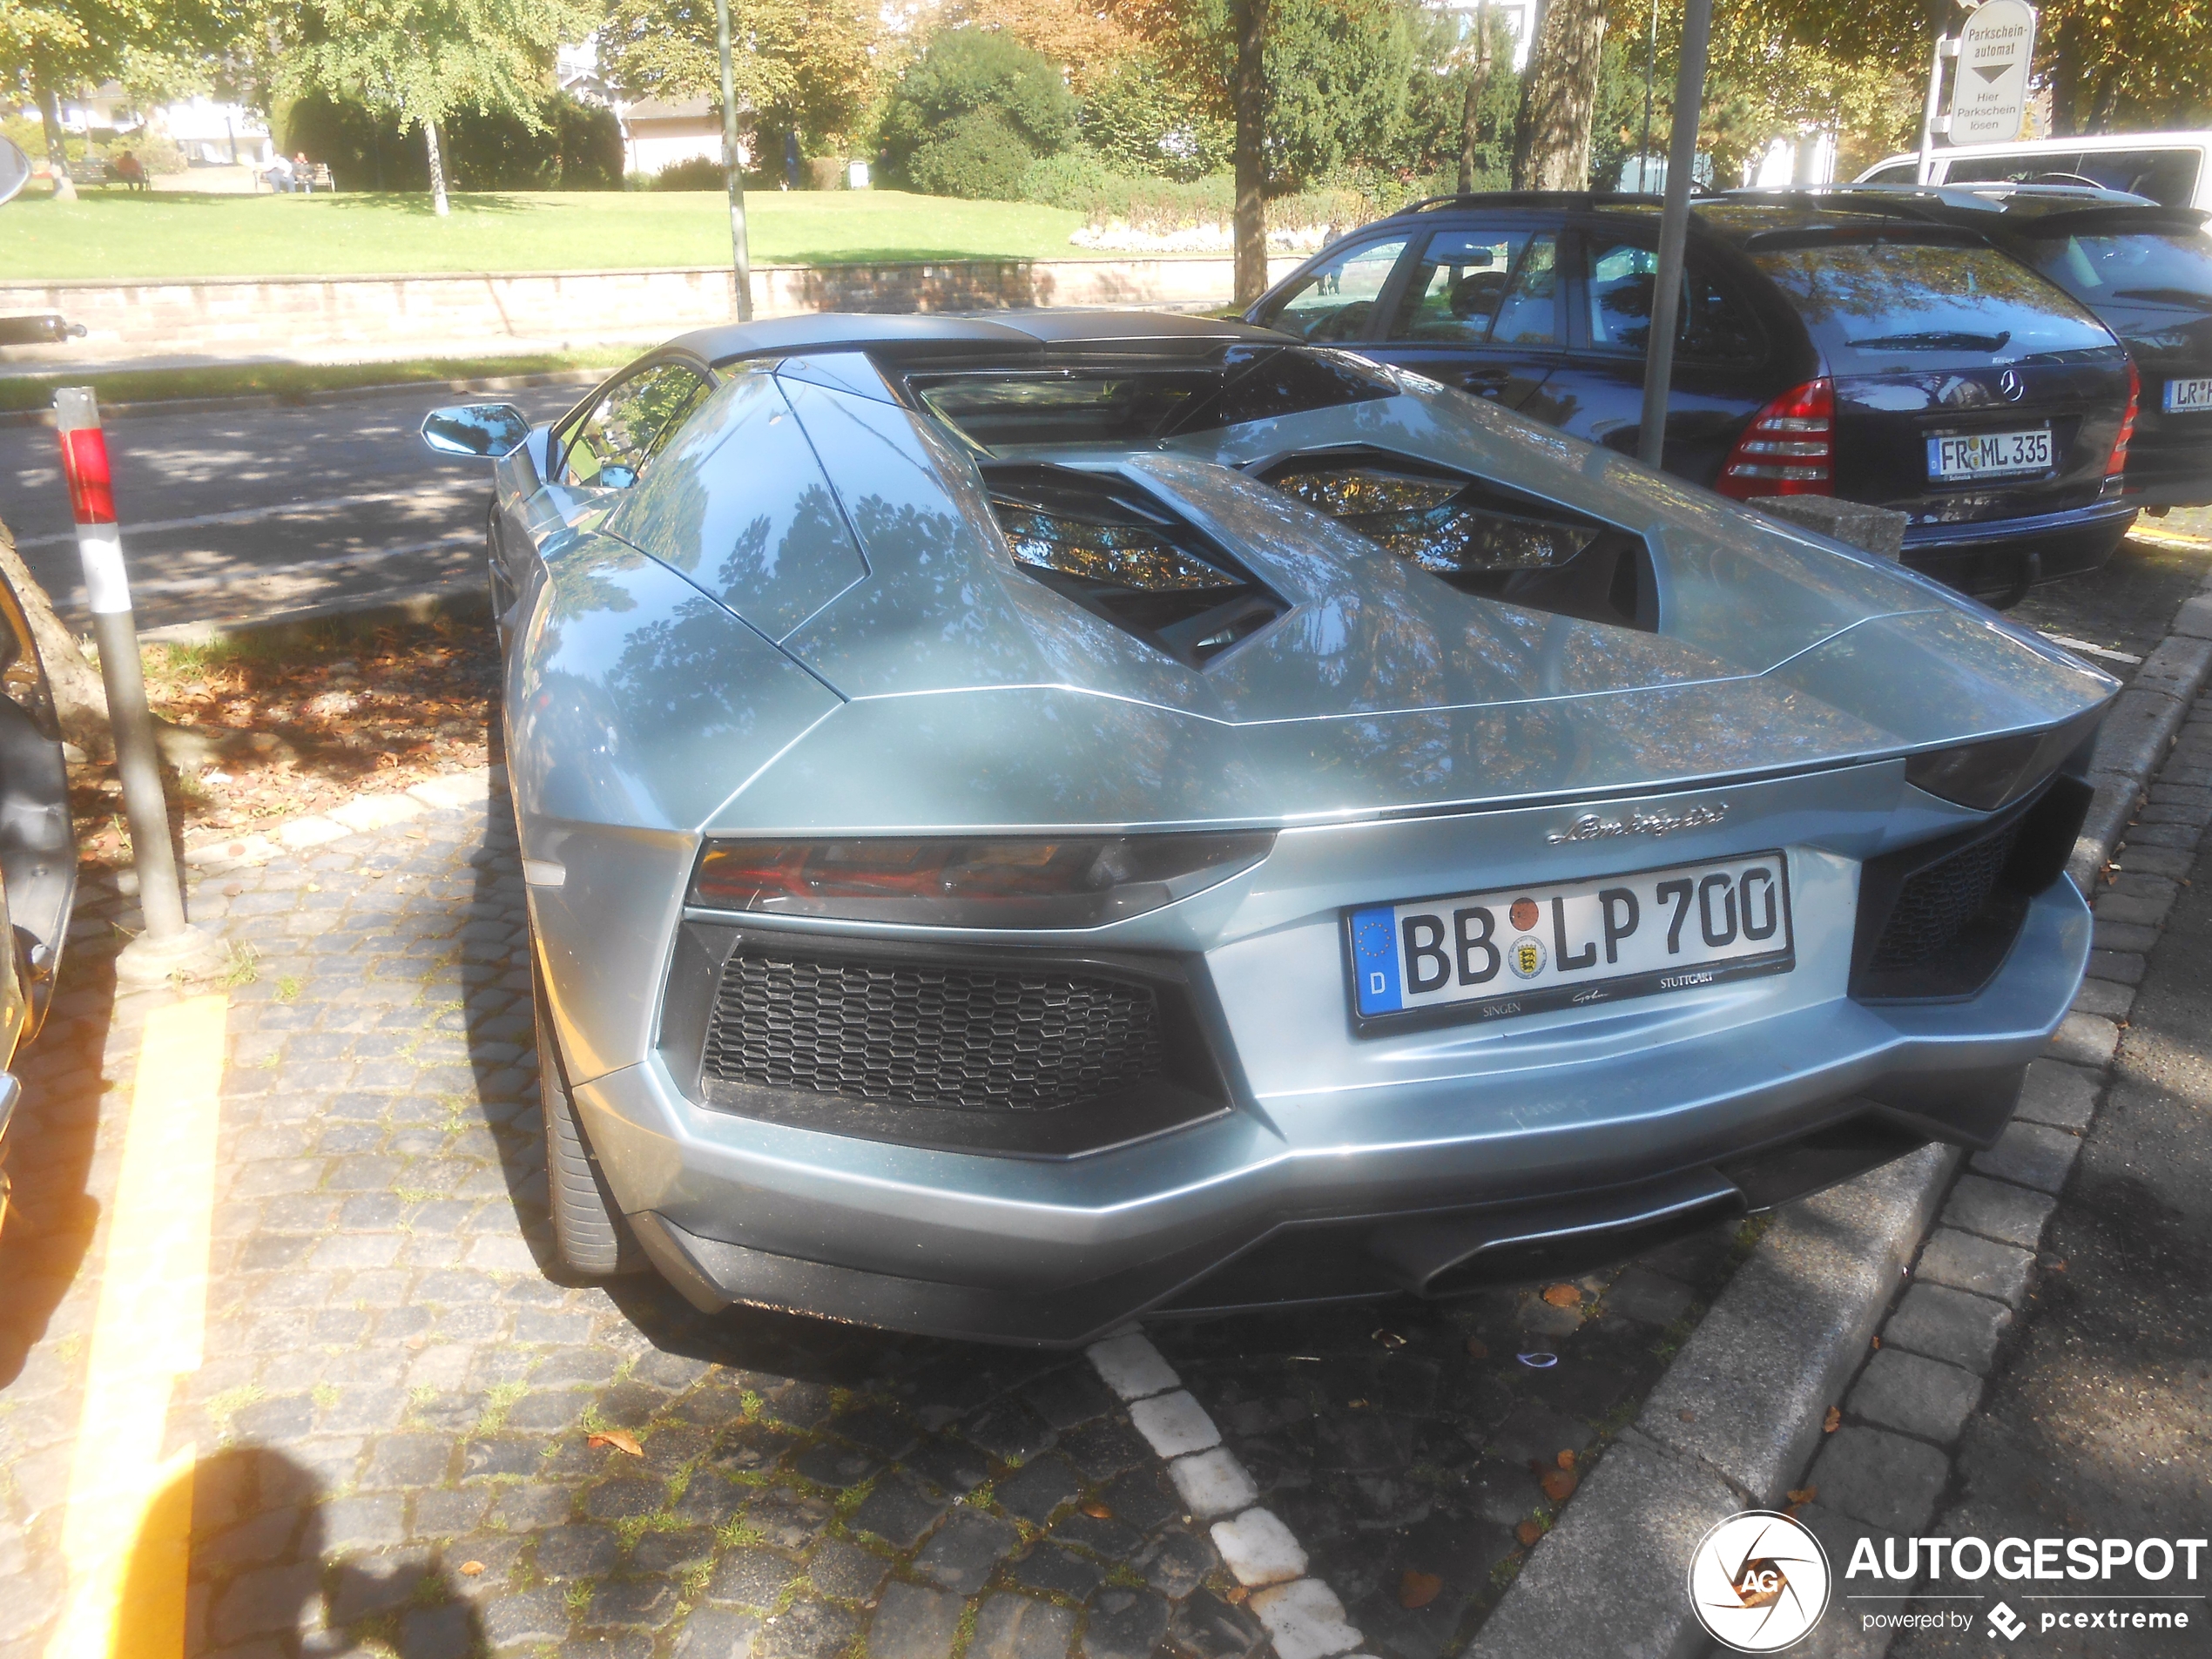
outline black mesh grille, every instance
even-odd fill
[[[1989,902],[2020,831],[2017,819],[1997,833],[1967,846],[1909,877],[1903,884],[1894,907],[1866,966],[1880,974],[1918,966],[1952,946]]]
[[[1163,1063],[1160,1013],[1155,993],[1138,984],[1048,972],[1028,974],[908,962],[799,960],[738,954],[723,969],[705,1044],[705,1072],[725,1082],[820,1092],[864,1099],[1003,1113],[1046,1109],[1097,1097],[1157,1078]]]

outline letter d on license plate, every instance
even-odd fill
[[[1355,1016],[1361,1026],[1494,1018],[1687,989],[1753,974],[1787,972],[1794,967],[1787,858],[1778,851],[1565,884],[1548,883],[1357,909],[1345,914]]]

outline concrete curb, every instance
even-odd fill
[[[1739,1509],[1777,1507],[1821,1445],[1826,1408],[1839,1401],[1934,1219],[1962,1159],[1959,1149],[1931,1147],[1782,1211],[1649,1395],[1636,1424],[1619,1435],[1474,1637],[1466,1659],[1514,1659],[1535,1651],[1567,1659],[1673,1659],[1711,1646],[1691,1613],[1685,1586],[1690,1553],[1708,1529]],[[2092,763],[2096,793],[2068,872],[2089,894],[2212,671],[2212,581],[2178,611],[2168,635],[2119,700]],[[2102,1064],[2111,1042],[2087,1042],[2096,1055],[2078,1055],[2090,1016],[2073,1014],[2053,1041],[2057,1057]]]
[[[416,392],[467,394],[521,390],[566,385],[595,385],[617,371],[611,368],[463,380],[419,380],[300,393],[263,393],[193,398],[126,401],[101,405],[104,421],[148,416],[236,412],[285,408],[304,408],[372,400]],[[52,426],[51,409],[0,411],[0,428]],[[112,371],[86,371],[87,375]]]
[[[425,623],[441,617],[471,622],[489,622],[491,613],[489,592],[474,577],[465,581],[340,600],[237,620],[184,623],[141,631],[140,644],[204,644],[251,637],[280,644],[298,639],[334,623],[367,628],[388,624]]]

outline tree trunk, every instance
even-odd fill
[[[45,670],[57,716],[64,738],[93,758],[105,759],[112,752],[112,743],[103,680],[55,611],[50,597],[23,562],[6,524],[0,523],[0,577],[14,591],[24,610]]]
[[[1236,55],[1233,75],[1235,200],[1233,226],[1236,304],[1245,307],[1260,297],[1268,287],[1264,215],[1266,85],[1264,73],[1269,0],[1235,0]]]
[[[1524,81],[1517,119],[1512,182],[1514,189],[1580,191],[1588,189],[1592,126],[1605,22],[1603,0],[1551,0],[1546,7]]]
[[[35,87],[35,99],[39,111],[55,200],[76,200],[76,192],[69,174],[57,93],[42,83]]]
[[[435,121],[426,118],[421,123],[426,140],[430,181],[435,213],[441,217],[448,215],[449,206],[437,125]]]
[[[1461,195],[1473,192],[1478,124],[1478,106],[1490,80],[1493,66],[1493,55],[1489,0],[1479,0],[1475,16],[1476,46],[1474,65],[1465,91],[1456,189]]]
[[[90,759],[105,763],[113,757],[113,742],[104,678],[56,612],[50,597],[20,556],[7,524],[0,521],[0,578],[12,590],[23,607],[44,670],[62,737]],[[246,732],[212,734],[175,725],[156,716],[155,736],[163,760],[174,768],[198,768],[223,759],[250,754],[280,757],[292,753],[291,746],[280,738]]]

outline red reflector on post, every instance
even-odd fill
[[[102,428],[92,427],[64,431],[59,434],[64,469],[70,491],[74,522],[78,525],[117,523],[108,454]]]
[[[1755,415],[1723,463],[1714,487],[1723,496],[1742,500],[1761,496],[1832,495],[1833,381],[1824,376],[1799,385],[1772,401]]]

